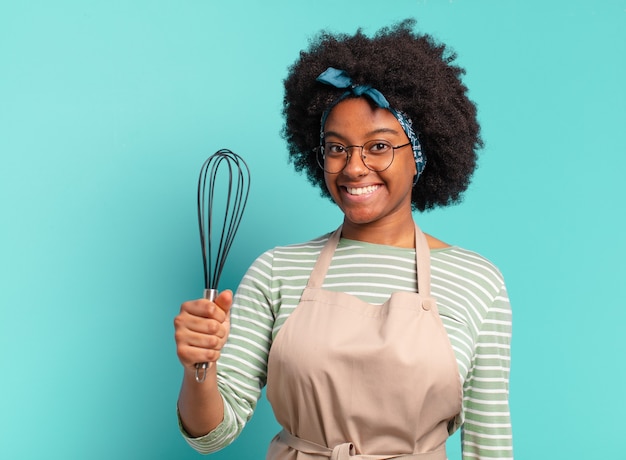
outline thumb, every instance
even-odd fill
[[[214,303],[223,311],[228,314],[232,305],[233,298],[233,294],[231,290],[225,290],[220,292],[218,296],[215,298]]]

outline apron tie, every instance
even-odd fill
[[[356,454],[353,443],[344,443],[338,445],[333,448],[330,456],[331,460],[343,460],[348,459]]]
[[[303,453],[319,455],[330,458],[330,460],[430,460],[447,460],[445,445],[441,448],[435,451],[424,453],[390,455],[360,455],[356,454],[355,447],[351,442],[347,442],[337,445],[332,449],[295,436],[284,429],[278,435],[278,439],[294,449]]]

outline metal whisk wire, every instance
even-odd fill
[[[240,224],[243,213],[248,199],[250,184],[250,173],[246,162],[237,154],[227,149],[221,149],[207,159],[202,166],[199,177],[197,202],[198,210],[198,217],[205,281],[204,299],[214,300],[217,295],[219,282],[227,257]],[[227,180],[226,200],[222,202],[224,206],[223,219],[217,219],[215,202],[217,182],[221,171],[228,171],[224,176]],[[196,363],[196,381],[203,382],[212,363]],[[214,239],[217,235],[215,230],[219,230],[219,239]]]

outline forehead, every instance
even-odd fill
[[[357,136],[368,135],[378,132],[386,132],[392,135],[396,134],[400,135],[403,131],[398,121],[388,110],[375,106],[364,97],[346,99],[338,103],[330,112],[327,118],[324,130],[327,134],[335,134],[343,136]]]

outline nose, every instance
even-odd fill
[[[346,165],[342,172],[346,175],[350,177],[358,177],[363,176],[368,174],[370,170],[365,166],[362,156],[362,147],[356,146],[351,146],[348,153],[348,157]]]

